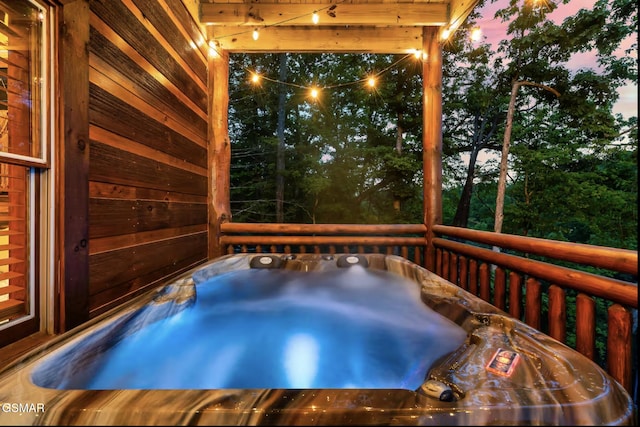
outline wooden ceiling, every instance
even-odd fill
[[[260,0],[200,0],[199,9],[200,23],[206,27],[208,39],[217,41],[222,49],[232,52],[338,52],[361,53],[409,53],[422,48],[423,27],[437,27],[454,31],[466,18],[477,4],[477,0]],[[319,18],[317,25],[311,21],[315,11]],[[258,30],[259,36],[255,41],[253,37],[254,30]]]

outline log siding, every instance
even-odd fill
[[[89,55],[89,110],[88,207],[89,285],[84,304],[91,318],[158,284],[187,270],[207,259],[208,228],[207,203],[207,143],[208,121],[207,66],[206,49],[200,47],[203,39],[184,4],[179,1],[147,0],[97,0],[90,2]]]

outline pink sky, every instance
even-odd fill
[[[497,43],[507,37],[506,34],[507,23],[503,23],[497,19],[493,19],[495,11],[507,5],[509,0],[499,0],[496,2],[488,5],[479,10],[482,17],[477,21],[487,41],[492,43],[495,49],[497,47]],[[614,108],[614,112],[622,114],[625,118],[637,116],[638,111],[637,88],[634,84],[630,84],[619,89],[620,98]],[[551,17],[557,24],[561,23],[564,17],[572,15],[581,9],[591,9],[595,0],[573,0],[565,5],[560,5],[553,13]],[[574,56],[570,62],[570,66],[575,69],[584,68],[594,68],[596,65],[594,56],[589,54],[581,54]],[[629,47],[632,43],[631,39],[624,47]],[[637,60],[637,50],[632,56]],[[637,41],[637,32],[634,37]]]

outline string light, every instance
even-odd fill
[[[412,53],[407,54],[382,70],[376,73],[354,81],[334,85],[324,86],[323,89],[331,89],[358,84],[365,83],[368,88],[373,89],[377,86],[377,78],[402,62],[413,56],[421,59],[425,57],[426,55],[420,51],[420,55]],[[268,76],[260,75],[257,71],[248,71],[250,74],[250,80],[255,86],[262,80],[266,80],[274,83],[286,85],[302,89],[307,90],[310,98],[316,100],[319,98],[321,89],[316,85],[309,87],[289,82],[285,82],[267,77]]]
[[[319,16],[318,11],[327,10],[327,14],[334,17],[336,16],[334,10],[336,9],[338,2],[314,11],[311,14],[311,19],[314,24],[318,24],[319,20]],[[265,25],[264,28],[276,26],[280,25],[287,22],[297,20],[310,14],[305,14],[298,16],[294,17],[268,25]],[[244,34],[248,31],[244,31],[236,33],[229,34],[216,37],[218,39],[233,37],[239,35]],[[257,40],[259,36],[257,27],[253,31],[253,39]],[[343,0],[338,3],[342,3],[347,0]]]
[[[467,6],[462,12],[458,14],[457,18],[449,22],[447,26],[443,28],[440,37],[442,41],[448,40],[451,35],[452,31],[458,28],[458,27],[473,9],[477,4],[469,1]]]
[[[481,39],[482,33],[479,27],[475,27],[471,29],[470,36],[471,40],[475,42],[475,41],[479,41]]]

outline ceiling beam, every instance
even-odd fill
[[[321,27],[317,26],[309,27],[273,27],[260,29],[258,41],[252,38],[252,27],[225,27],[207,26],[209,40],[214,40],[218,43],[220,48],[232,52],[260,53],[269,52],[289,52],[310,53],[317,52],[350,53],[411,53],[422,48],[422,27],[383,27],[379,28],[365,27],[360,28],[348,27]]]
[[[234,25],[255,27],[284,25],[291,26],[312,26],[311,19],[313,12],[317,11],[319,16],[318,26],[362,25],[369,26],[444,26],[449,20],[449,8],[447,3],[388,3],[343,4],[302,4],[254,3],[250,4],[240,3],[200,3],[200,23],[206,25],[213,25],[230,26]]]
[[[478,0],[451,0],[450,9],[450,16],[447,25],[450,31],[452,32],[456,31],[461,24],[466,20],[468,16],[478,4]]]

